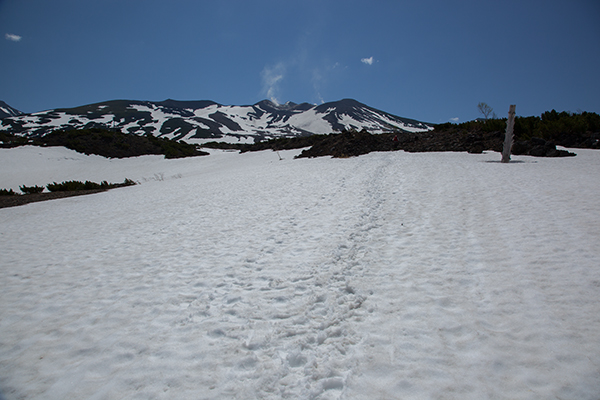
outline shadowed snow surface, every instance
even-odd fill
[[[60,148],[20,148],[0,151],[1,187],[41,184],[70,179],[121,182],[125,177],[139,181],[140,185],[87,196],[57,200],[0,210],[0,389],[7,399],[169,399],[278,398],[321,399],[597,399],[600,392],[600,152],[580,150],[577,157],[566,159],[512,158],[518,162],[501,165],[499,154],[377,152],[351,159],[292,159],[300,151],[266,152],[240,154],[216,151],[208,157],[172,160],[154,156],[117,160],[82,155]]]

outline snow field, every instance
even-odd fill
[[[299,151],[281,152],[283,162],[272,151],[240,154],[216,151],[208,157],[168,161],[154,156],[112,161],[56,148],[29,148],[0,151],[0,166],[15,173],[1,177],[0,187],[41,184],[72,179],[122,181],[126,176],[142,184],[101,193],[0,210],[0,388],[6,398],[97,398],[159,398],[474,399],[595,399],[600,391],[600,258],[599,153],[583,150],[570,159],[537,159],[519,156],[509,165],[499,163],[500,154],[473,155],[452,153],[375,153],[351,159],[292,159]]]
[[[370,300],[379,305],[368,341],[380,356],[365,351],[365,375],[374,381],[385,379],[378,391],[380,398],[421,398],[423,387],[436,380],[436,387],[428,387],[426,398],[596,398],[598,391],[598,335],[592,331],[598,328],[598,254],[589,241],[600,232],[598,219],[580,210],[580,204],[590,208],[596,187],[592,176],[562,179],[547,161],[522,158],[526,163],[507,165],[511,170],[498,163],[457,164],[446,171],[426,155],[415,155],[410,166],[405,165],[396,172],[412,170],[413,174],[401,173],[398,194],[405,187],[412,188],[399,196],[389,196],[388,222],[381,238],[383,254],[369,269],[375,274],[387,273],[389,278]],[[368,395],[375,385],[365,385],[360,397]],[[397,318],[397,324],[386,323],[388,318]],[[453,153],[439,156],[453,158]]]

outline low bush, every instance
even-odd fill
[[[13,196],[18,194],[11,189],[7,190],[8,189],[0,189],[0,196]]]
[[[78,181],[66,181],[59,183],[55,182],[46,186],[50,192],[70,191],[89,190],[106,190],[118,187],[131,186],[136,184],[134,181],[126,178],[123,183],[115,184],[109,183],[106,181],[104,181],[99,184],[94,182],[88,181],[84,182]]]
[[[85,183],[78,181],[65,181],[61,183],[55,182],[46,186],[49,191],[51,192],[68,191],[85,190]]]
[[[32,194],[39,193],[43,192],[44,188],[44,186],[30,186],[30,187],[23,185],[24,186],[20,186],[20,190],[25,194]]]

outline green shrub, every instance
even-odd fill
[[[110,188],[108,182],[104,181],[103,182],[99,184],[94,182],[88,181],[86,181],[83,186],[83,190],[91,190],[102,189],[106,189]]]
[[[0,196],[11,196],[16,195],[18,194],[11,189],[7,190],[8,189],[0,189]]]
[[[108,183],[107,181],[103,181],[99,184],[95,182],[89,181],[82,182],[80,181],[66,181],[59,183],[55,182],[46,186],[48,190],[52,192],[67,191],[90,190],[107,190],[113,188],[128,186],[131,186],[136,184],[133,180],[125,179],[123,183],[117,184]]]
[[[24,185],[22,186],[20,186],[20,190],[25,194],[32,194],[39,193],[43,192],[44,188],[44,186],[33,186],[29,187]]]
[[[85,183],[78,181],[65,181],[61,183],[55,182],[46,186],[49,191],[51,192],[68,191],[85,190]]]

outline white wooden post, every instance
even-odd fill
[[[509,109],[507,125],[503,150],[502,154],[502,158],[501,163],[509,163],[510,159],[511,150],[513,142],[513,133],[515,117],[516,109],[516,105],[510,105]]]

